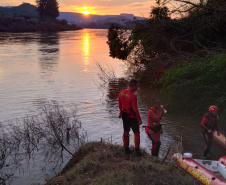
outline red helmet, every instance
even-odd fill
[[[217,113],[218,111],[218,107],[213,105],[209,107],[209,111],[211,112],[212,111]]]

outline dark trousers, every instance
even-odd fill
[[[213,133],[203,132],[204,140],[206,144],[206,145],[203,152],[203,156],[207,156],[207,155],[209,152],[211,148],[212,144],[213,137]]]
[[[150,139],[151,139],[152,143],[152,147],[151,152],[152,156],[158,156],[161,144],[160,137],[160,132],[156,133],[150,134],[147,134]]]
[[[126,114],[125,112],[123,115],[122,113],[123,127],[124,131],[123,135],[123,139],[124,147],[128,147],[129,145],[129,132],[132,127],[132,129],[134,134],[135,148],[139,148],[140,142],[140,135],[138,122],[136,118],[129,118]]]

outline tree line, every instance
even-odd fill
[[[55,19],[59,16],[59,4],[57,0],[36,0],[37,6],[32,5],[28,3],[24,3],[17,7],[7,8],[0,8],[0,32],[37,32],[41,31],[48,32],[52,32],[72,30],[76,30],[81,29],[80,27],[74,24],[68,24],[67,20],[63,19],[64,20],[59,20]]]

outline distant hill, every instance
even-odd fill
[[[132,26],[138,21],[144,21],[147,19],[140,17],[136,17],[132,14],[109,15],[95,15],[89,14],[91,15],[85,15],[80,13],[66,12],[60,12],[58,17],[56,18],[60,20],[64,19],[68,21],[68,23],[72,24],[76,24],[78,26],[85,28],[108,28],[111,23],[116,23],[125,26]],[[26,19],[37,19],[38,14],[37,13],[36,8],[37,10],[37,7],[28,3],[23,3],[23,4],[13,7],[0,7],[0,16],[10,17],[15,16],[23,17]]]
[[[82,27],[99,28],[108,28],[111,23],[115,23],[126,26],[128,23],[147,20],[148,19],[140,17],[136,17],[132,14],[128,14],[112,15],[92,15],[94,14],[85,15],[80,13],[66,12],[60,12],[59,17],[56,19],[64,19],[68,21],[69,23],[74,24],[75,24]]]
[[[60,12],[58,19],[64,19],[68,21],[68,22],[79,23],[82,21],[87,21],[85,22],[91,21],[89,22],[98,21],[109,21],[107,20],[111,19],[111,21],[121,22],[122,21],[137,20],[145,20],[146,18],[139,17],[135,17],[133,14],[129,14],[111,15],[96,15],[92,14],[86,15],[80,13],[66,12]]]
[[[9,17],[10,16],[17,16],[24,17],[26,19],[32,19],[37,18],[37,10],[36,12],[37,7],[28,3],[24,3],[18,6],[12,7],[0,7],[0,15]]]

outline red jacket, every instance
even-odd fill
[[[211,131],[218,130],[218,120],[216,116],[214,116],[210,113],[206,113],[203,117],[201,123],[202,131],[213,130]]]
[[[154,107],[151,107],[149,111],[148,112],[147,121],[147,125],[145,131],[148,135],[149,132],[150,134],[152,130],[153,131],[160,129],[159,128],[161,129],[161,127],[160,120],[161,120],[163,115],[163,111],[162,110],[160,114]]]
[[[120,113],[125,112],[129,114],[128,117],[132,118],[136,118],[139,123],[141,120],[141,118],[138,110],[137,103],[137,96],[130,90],[126,89],[126,90],[121,91],[118,98],[118,104],[120,111]]]

